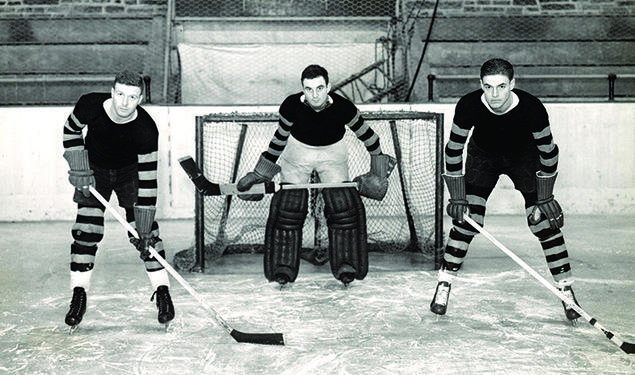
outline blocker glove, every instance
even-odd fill
[[[239,180],[236,187],[238,191],[242,192],[251,189],[256,184],[270,182],[276,174],[281,171],[281,167],[277,164],[267,159],[262,153],[253,171],[248,173]],[[258,201],[264,198],[264,194],[238,194],[239,198],[249,201]]]
[[[86,197],[90,197],[89,186],[95,186],[94,172],[90,168],[88,156],[88,150],[73,150],[65,151],[63,155],[70,167],[69,174],[69,182]]]
[[[140,258],[144,260],[151,256],[149,249],[150,246],[154,246],[156,240],[152,234],[152,226],[156,211],[156,206],[141,206],[135,205],[133,209],[134,213],[136,228],[138,234],[140,238],[130,237],[130,241],[140,253]]]
[[[549,175],[544,175],[540,172],[536,172],[537,182],[537,199],[536,204],[529,217],[530,224],[537,224],[541,219],[541,214],[545,215],[549,222],[550,228],[555,230],[564,226],[564,217],[562,209],[558,202],[554,199],[553,190],[557,174]]]
[[[356,177],[352,180],[358,183],[358,187],[360,195],[369,198],[382,201],[388,189],[388,179],[397,162],[396,158],[386,154],[379,154],[377,155],[371,155],[371,160],[370,171],[362,175]]]
[[[468,207],[468,202],[466,198],[465,183],[465,177],[463,174],[459,175],[455,175],[443,174],[442,176],[448,188],[450,196],[449,202],[446,209],[448,215],[458,222],[462,224],[464,214],[469,212]]]

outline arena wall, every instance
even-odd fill
[[[635,103],[547,103],[553,132],[561,151],[559,175],[555,193],[568,214],[635,214],[635,159],[633,149],[635,142]],[[0,221],[74,220],[75,206],[71,199],[72,188],[67,181],[67,166],[62,156],[62,127],[72,107],[0,107],[0,121],[4,133],[0,140]],[[174,219],[192,218],[194,214],[194,189],[177,162],[179,158],[185,155],[195,155],[195,141],[194,136],[195,116],[218,112],[230,112],[240,110],[264,112],[277,111],[276,106],[249,107],[173,106],[146,106],[158,125],[160,134],[158,217]],[[506,177],[502,177],[488,205],[488,214],[521,214],[522,200]],[[415,110],[444,113],[445,140],[449,136],[454,104],[413,104],[409,105],[393,105],[405,110]],[[364,105],[363,110],[379,109],[377,105]]]

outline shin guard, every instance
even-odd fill
[[[276,281],[281,284],[295,281],[299,270],[300,258],[299,253],[302,243],[302,231],[304,222],[308,212],[308,190],[281,190],[272,197],[266,228],[265,238],[264,269],[265,277],[270,281]]]
[[[324,198],[329,237],[329,251],[331,270],[335,278],[347,284],[355,279],[362,280],[366,275],[368,271],[367,233],[365,208],[358,192],[355,188],[334,188],[322,190]]]

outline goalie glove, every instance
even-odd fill
[[[541,219],[543,213],[548,220],[551,229],[555,230],[563,227],[564,223],[564,217],[562,209],[558,202],[554,198],[553,191],[557,174],[549,175],[542,175],[541,172],[537,172],[536,176],[537,180],[537,199],[536,204],[529,217],[529,222],[533,225],[537,224]]]
[[[358,189],[361,196],[381,201],[387,193],[388,185],[388,179],[397,162],[396,158],[386,154],[380,154],[376,155],[371,155],[370,171],[362,175],[356,177],[352,180],[358,183]]]
[[[86,197],[90,197],[89,186],[95,186],[94,172],[90,168],[88,154],[88,150],[73,150],[71,151],[65,151],[63,155],[69,165],[69,182]]]
[[[459,223],[464,222],[463,215],[469,212],[468,207],[468,202],[466,198],[465,183],[465,175],[455,175],[443,174],[442,176],[448,188],[450,196],[449,202],[446,209],[447,210],[447,214]]]
[[[237,190],[241,192],[250,190],[255,184],[270,182],[276,174],[282,170],[279,165],[265,158],[264,153],[262,153],[253,171],[248,173],[239,180],[236,186]],[[264,194],[238,194],[239,198],[249,201],[258,201],[263,199]]]
[[[136,228],[138,234],[140,238],[130,237],[130,241],[140,253],[140,258],[144,260],[150,257],[149,247],[154,245],[156,243],[156,239],[152,235],[152,226],[156,211],[156,206],[141,206],[135,205],[133,209],[134,213]]]

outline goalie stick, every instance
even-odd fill
[[[149,246],[149,252],[181,285],[188,292],[194,297],[205,310],[209,312],[217,326],[219,325],[229,333],[235,341],[243,343],[263,344],[270,345],[284,345],[284,341],[282,333],[246,333],[234,329],[211,307],[202,298],[178,272],[162,257],[158,253],[153,247]],[[93,196],[98,199],[111,214],[136,238],[140,238],[137,232],[105,199],[92,185],[89,189]]]
[[[599,330],[610,340],[626,353],[631,354],[635,353],[635,344],[624,341],[612,332],[608,330],[598,323],[596,319],[592,317],[573,301],[566,296],[510,250],[501,243],[482,227],[466,214],[463,215],[464,219],[502,251],[511,258],[537,280],[559,298],[566,303],[586,320],[590,324]]]
[[[270,194],[282,190],[317,188],[329,188],[358,187],[358,182],[321,183],[295,184],[280,184],[272,181],[255,185],[250,189],[242,192],[237,190],[237,184],[219,184],[209,181],[202,173],[195,161],[191,156],[186,156],[178,159],[182,167],[199,192],[207,196],[234,195],[243,194],[247,195],[254,194]]]

